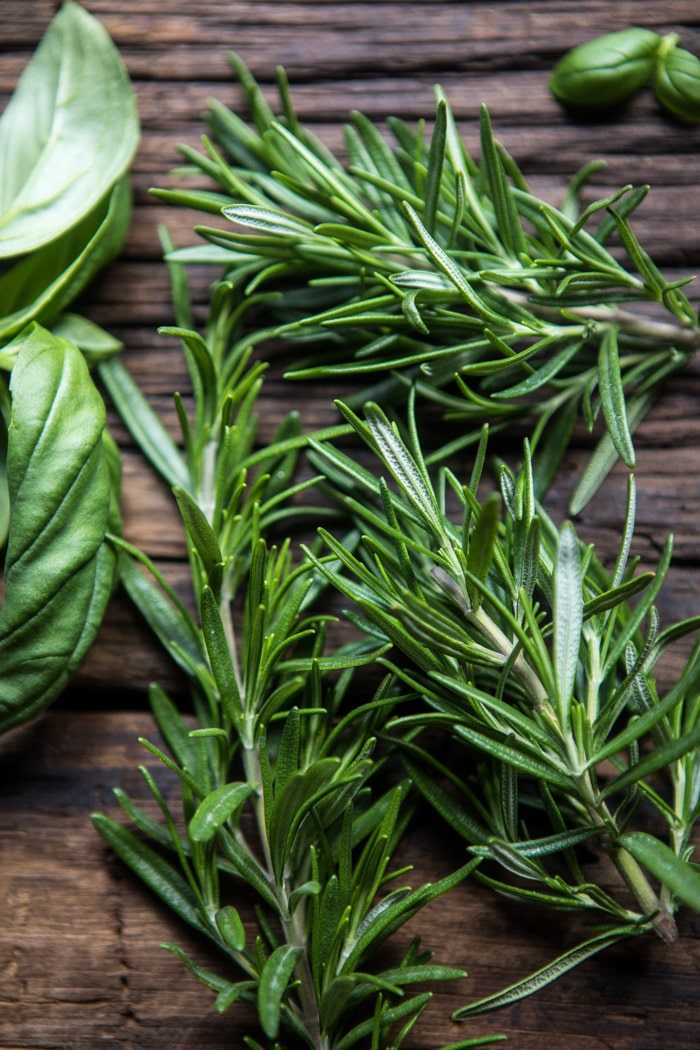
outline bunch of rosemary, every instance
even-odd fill
[[[233,58],[251,104],[256,128],[213,102],[204,154],[185,151],[196,169],[213,177],[221,191],[157,191],[158,195],[235,221],[232,229],[199,228],[208,244],[176,251],[167,245],[178,325],[165,331],[180,338],[192,380],[193,410],[176,393],[184,456],[165,431],[118,360],[100,365],[101,378],[133,435],[173,489],[187,537],[196,610],[194,616],[146,557],[117,538],[123,584],[191,683],[194,724],[154,685],[152,707],[170,752],[145,744],[180,781],[182,801],[178,815],[150,774],[145,774],[164,824],[119,793],[139,836],[104,815],[94,821],[115,850],[179,915],[215,942],[238,976],[231,979],[185,963],[216,992],[220,1010],[240,999],[254,1002],[269,1048],[289,1036],[314,1049],[401,1046],[430,996],[405,994],[414,982],[459,976],[430,962],[414,942],[390,970],[367,971],[374,950],[423,905],[473,873],[500,893],[529,903],[582,912],[601,924],[591,937],[532,978],[458,1012],[459,1018],[515,1001],[616,940],[652,929],[671,942],[679,901],[700,910],[700,877],[690,858],[700,799],[698,649],[673,687],[660,694],[654,668],[668,646],[700,627],[698,616],[662,629],[654,604],[672,555],[669,540],[656,573],[639,573],[630,553],[634,518],[633,480],[616,563],[608,572],[568,522],[557,528],[544,511],[543,497],[580,411],[591,429],[601,414],[607,426],[573,501],[582,506],[617,456],[634,464],[633,432],[665,377],[687,360],[698,344],[698,322],[680,285],[667,283],[635,239],[628,218],[646,191],[626,190],[575,214],[579,178],[561,210],[537,200],[493,137],[484,111],[480,165],[463,148],[442,92],[431,137],[393,120],[393,148],[358,114],[349,129],[347,169],[299,125],[280,72],[283,117],[274,118],[249,72]],[[291,413],[270,443],[258,446],[255,408],[266,366],[254,359],[255,347],[278,337],[323,350],[289,370],[292,377],[372,376],[376,383],[339,408],[345,422],[310,436]],[[414,786],[467,844],[466,864],[433,886],[392,888],[391,856],[410,817]],[[489,433],[525,417],[533,422],[519,468],[500,466],[496,491],[481,497]],[[181,267],[199,261],[221,266],[204,332],[197,332]],[[449,445],[426,450],[415,409],[426,398],[440,406],[459,432]],[[338,593],[350,599],[354,641],[330,645],[328,602]],[[582,846],[608,855],[624,886],[586,874]],[[252,887],[260,904],[252,937],[232,900],[240,885]],[[445,460],[469,445],[475,459],[467,482]],[[326,523],[314,544],[299,545],[296,525]],[[362,438],[373,462],[338,445],[349,434]],[[616,232],[637,272],[627,270],[608,242]],[[426,730],[445,734],[446,757],[425,745]],[[626,307],[651,303],[667,311],[662,320]],[[261,329],[250,312],[261,304],[274,322]]]
[[[546,492],[580,413],[591,432],[602,415],[605,430],[571,500],[572,514],[584,507],[619,456],[631,469],[635,464],[633,434],[665,379],[691,358],[700,343],[697,314],[682,289],[687,280],[668,282],[637,240],[629,219],[650,188],[629,185],[579,211],[580,189],[598,165],[592,162],[574,178],[559,209],[531,192],[515,161],[494,138],[488,111],[481,112],[481,159],[477,162],[459,138],[448,100],[439,86],[432,133],[389,117],[390,142],[367,117],[355,112],[345,130],[346,161],[335,157],[297,118],[283,70],[278,71],[281,116],[273,114],[252,74],[235,54],[230,61],[247,96],[254,127],[217,101],[210,103],[202,152],[182,146],[187,173],[206,174],[219,191],[156,190],[156,197],[230,219],[230,228],[197,226],[205,243],[175,253],[179,261],[217,264],[245,297],[255,297],[275,323],[250,335],[256,343],[283,336],[297,359],[287,370],[289,378],[321,380],[354,377],[367,384],[352,402],[354,408],[371,398],[388,405],[411,390],[436,403],[457,431],[428,457],[435,462],[476,440],[482,422],[501,429],[528,419],[538,495]]]
[[[485,432],[472,476],[466,484],[445,466],[432,479],[413,424],[405,439],[377,405],[369,403],[363,419],[339,406],[378,460],[378,476],[340,450],[319,441],[315,456],[362,537],[360,553],[322,528],[332,560],[311,555],[318,566],[359,612],[350,615],[370,639],[390,641],[409,663],[382,655],[379,659],[424,700],[428,711],[393,717],[386,729],[404,751],[407,773],[474,854],[494,862],[502,874],[480,876],[505,896],[588,913],[606,924],[606,942],[652,928],[669,943],[677,937],[673,914],[680,900],[700,909],[700,876],[691,862],[692,836],[700,809],[700,648],[696,645],[676,684],[659,696],[654,669],[668,647],[700,627],[700,615],[662,629],[654,603],[672,557],[669,539],[656,573],[638,573],[630,552],[634,520],[634,483],[631,479],[619,552],[612,572],[607,571],[568,521],[558,529],[535,499],[530,453],[526,445],[520,471],[501,465],[499,490],[480,500],[477,492],[485,454]],[[624,886],[604,889],[606,874],[586,877],[576,847],[585,843],[593,854],[607,854],[633,897],[631,907]],[[458,747],[448,766],[420,742],[422,733],[435,725],[444,729]]]
[[[137,834],[106,815],[94,815],[95,825],[114,850],[173,911],[216,945],[228,970],[224,975],[201,968],[174,945],[167,945],[216,995],[217,1010],[225,1010],[239,1000],[255,1004],[265,1046],[302,1045],[319,1050],[343,1050],[358,1045],[389,1050],[402,1046],[431,997],[425,983],[466,976],[462,971],[434,964],[415,937],[387,968],[367,969],[379,946],[419,910],[463,880],[479,861],[471,860],[436,883],[412,888],[403,881],[410,869],[391,870],[392,857],[412,815],[413,797],[407,777],[386,769],[390,751],[376,747],[387,719],[408,697],[395,676],[386,674],[371,692],[354,675],[390,647],[362,639],[332,649],[327,643],[328,615],[319,603],[325,583],[310,557],[295,558],[294,519],[328,517],[328,506],[302,498],[318,479],[295,480],[297,457],[303,442],[298,415],[290,413],[270,443],[256,449],[256,407],[265,369],[237,333],[242,318],[230,283],[216,285],[204,336],[192,329],[186,290],[175,269],[176,307],[184,326],[164,330],[181,338],[196,395],[192,419],[175,395],[186,457],[177,448],[118,359],[107,361],[99,370],[112,399],[140,444],[172,487],[188,538],[195,616],[146,556],[116,536],[122,583],[154,631],[189,678],[194,719],[185,717],[157,683],[150,688],[150,703],[165,746],[142,742],[179,781],[181,798],[176,806],[146,768],[143,775],[164,819],[160,823],[120,789],[116,793]],[[236,903],[253,891],[257,929],[251,934]],[[450,1050],[487,1044],[500,1036],[454,1043]],[[263,1045],[251,1036],[244,1041],[255,1050]]]

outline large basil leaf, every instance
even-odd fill
[[[74,226],[49,245],[25,256],[0,278],[0,308],[5,316],[0,316],[0,346],[32,322],[48,323],[69,305],[98,271],[116,256],[121,248],[128,229],[131,211],[131,195],[127,180],[123,177],[106,197]]]
[[[105,408],[81,354],[73,345],[34,324],[16,340],[20,343],[10,382],[12,404],[7,439],[7,477],[10,501],[10,523],[5,565],[5,593],[0,615],[0,732],[33,718],[62,691],[94,639],[115,581],[115,556],[104,535],[114,525],[116,477],[111,449],[105,439]]]
[[[9,496],[6,471],[7,431],[11,411],[9,391],[4,377],[0,374],[0,548],[5,547],[9,526]]]
[[[46,245],[83,218],[106,195],[130,165],[138,143],[139,129],[134,91],[118,51],[101,23],[72,0],[66,0],[50,25],[23,74],[0,120],[0,258],[21,255]]]

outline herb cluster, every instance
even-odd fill
[[[183,148],[187,169],[213,178],[219,191],[156,190],[159,198],[230,219],[231,230],[199,225],[196,230],[207,243],[175,252],[174,261],[218,265],[249,300],[264,304],[266,315],[278,322],[250,335],[251,344],[284,337],[296,359],[286,372],[290,379],[324,381],[350,377],[365,384],[353,406],[373,397],[395,405],[411,391],[438,406],[457,435],[430,454],[434,463],[477,441],[482,422],[497,430],[528,420],[539,495],[548,489],[579,416],[592,432],[602,417],[605,431],[572,499],[572,514],[584,507],[619,456],[631,468],[635,463],[633,435],[665,379],[689,360],[700,342],[696,311],[682,290],[687,281],[667,282],[636,238],[631,217],[650,188],[628,186],[580,211],[578,193],[595,164],[575,176],[559,209],[533,195],[516,163],[495,140],[486,108],[481,113],[481,159],[477,162],[459,138],[449,103],[439,86],[432,133],[389,118],[391,142],[364,116],[355,112],[346,131],[347,162],[336,158],[297,120],[283,73],[279,75],[281,117],[272,112],[251,75],[234,55],[231,62],[247,93],[254,127],[216,101],[210,106],[204,152]]]
[[[113,846],[166,900],[188,899],[190,920],[215,933],[221,882],[211,904],[203,891],[213,861],[199,852],[200,823],[231,869],[255,887],[278,921],[243,959],[250,981],[229,983],[194,968],[227,1007],[238,995],[253,998],[268,1038],[284,1021],[312,1048],[371,1037],[373,1046],[400,1046],[423,1003],[378,994],[372,1015],[349,1033],[335,1031],[323,1006],[326,988],[342,1018],[337,952],[352,911],[351,898],[337,898],[341,858],[325,816],[337,781],[310,774],[318,755],[344,771],[349,740],[353,763],[371,747],[376,770],[404,769],[403,806],[419,791],[466,845],[467,866],[437,887],[386,892],[362,921],[382,939],[418,901],[472,873],[502,895],[548,908],[580,911],[595,923],[591,936],[537,973],[454,1014],[460,1019],[514,1002],[612,943],[651,930],[671,942],[679,903],[700,907],[700,879],[690,858],[699,802],[698,650],[673,688],[659,696],[654,667],[670,645],[699,628],[698,617],[663,628],[654,604],[671,559],[670,540],[656,573],[639,573],[630,553],[634,521],[633,479],[615,567],[609,573],[567,522],[557,528],[543,509],[548,484],[577,415],[607,426],[574,501],[582,506],[617,456],[634,463],[633,429],[667,375],[687,361],[698,343],[697,317],[680,284],[668,284],[633,235],[628,216],[644,195],[631,187],[577,214],[577,180],[562,210],[534,198],[482,113],[481,165],[464,150],[442,91],[431,136],[392,121],[393,147],[359,114],[347,130],[347,168],[300,126],[280,72],[282,117],[273,116],[248,70],[234,56],[232,63],[247,91],[255,126],[213,103],[203,155],[185,149],[190,168],[215,178],[219,191],[155,191],[159,197],[231,219],[232,230],[199,226],[204,245],[165,253],[175,279],[179,328],[195,391],[193,420],[176,399],[186,458],[181,460],[116,360],[100,366],[107,389],[145,452],[172,483],[188,536],[199,625],[137,572],[138,553],[122,569],[128,590],[192,680],[198,729],[210,748],[208,761],[183,745],[185,728],[156,688],[151,697],[183,787],[185,836],[162,800],[172,847],[186,876],[156,866],[152,850],[105,816],[95,820]],[[273,337],[314,356],[291,367],[290,380],[372,377],[330,432],[306,434],[289,417],[272,445],[253,451],[251,417],[262,366],[241,369]],[[348,599],[358,641],[330,654],[313,619],[313,653],[300,657],[297,602],[283,602],[291,634],[282,642],[269,612],[274,604],[265,525],[311,513],[321,543],[303,546],[292,569],[286,531],[284,571],[321,598],[325,585]],[[482,497],[489,433],[520,417],[534,421],[520,467],[500,466],[497,491]],[[208,325],[201,336],[192,329],[180,267],[202,261],[219,268]],[[378,692],[341,709],[335,687],[321,696],[322,671],[349,673],[369,662],[383,674]],[[427,455],[416,410],[428,398],[463,428],[458,440]],[[617,890],[584,871],[581,847],[607,854],[619,880]],[[302,447],[321,501],[311,507],[293,481],[292,458]],[[263,871],[242,858],[246,805],[254,812]],[[275,817],[293,783],[297,818],[281,847]],[[475,463],[466,481],[446,465],[446,455],[471,445]],[[360,437],[376,461],[374,466],[343,448],[348,432]],[[320,1014],[312,1029],[300,1027],[309,982]],[[167,838],[129,800],[126,811],[157,842]],[[438,758],[425,732],[444,734],[453,759]],[[381,886],[347,875],[366,905]],[[634,312],[635,303],[656,303],[668,313],[663,321]],[[298,891],[306,899],[292,931],[285,909]],[[250,321],[249,309],[262,304],[273,323],[262,330]],[[322,925],[331,970],[312,952]],[[627,269],[607,242],[616,233],[634,268]],[[314,837],[295,840],[313,813]],[[256,687],[262,665],[273,701]],[[405,1028],[388,1035],[398,1009]],[[290,486],[265,490],[274,477]]]
[[[39,224],[36,203],[17,194],[6,227],[26,253],[0,279],[15,290],[0,356],[12,379],[0,392],[7,440],[6,594],[0,615],[1,729],[32,716],[57,694],[90,642],[117,577],[190,685],[186,713],[154,682],[148,696],[162,743],[142,742],[163,767],[164,781],[143,769],[149,805],[116,790],[129,826],[96,813],[95,827],[124,862],[179,916],[218,948],[222,972],[205,969],[168,945],[215,994],[217,1010],[254,1003],[260,1031],[244,1039],[247,1047],[399,1050],[431,1000],[426,984],[465,976],[432,960],[416,938],[391,955],[392,938],[419,910],[471,877],[524,904],[581,913],[595,923],[590,936],[537,973],[455,1014],[458,1020],[517,1001],[612,943],[651,931],[672,943],[680,904],[700,910],[700,879],[691,843],[700,808],[700,655],[696,645],[673,687],[658,687],[655,667],[671,645],[698,631],[700,616],[664,627],[655,605],[673,554],[669,538],[655,572],[640,573],[632,555],[635,491],[632,473],[616,562],[609,571],[568,521],[558,525],[546,513],[547,490],[577,420],[603,432],[574,497],[573,511],[589,500],[617,457],[634,467],[634,431],[665,379],[696,352],[700,325],[682,282],[668,283],[632,232],[631,216],[648,189],[630,187],[580,210],[581,172],[560,209],[537,199],[481,114],[480,161],[467,152],[440,87],[432,131],[390,120],[391,141],[359,113],[346,128],[347,163],[339,161],[299,123],[282,70],[278,117],[239,58],[231,62],[247,92],[253,124],[213,102],[203,152],[186,149],[187,171],[212,177],[216,190],[155,191],[157,196],[229,220],[230,227],[199,225],[200,244],[175,251],[163,231],[176,322],[162,333],[179,340],[191,380],[192,404],[173,392],[181,437],[173,441],[103,334],[65,311],[75,293],[117,249],[125,230],[125,173],[138,136],[129,84],[110,43],[71,1],[58,14],[0,126],[0,141],[36,97],[36,83],[69,83],[75,113],[56,95],[41,121],[80,120],[80,100],[102,76],[106,119],[124,119],[123,152],[107,152],[98,130],[89,186],[66,158],[64,191]],[[119,463],[90,366],[140,447],[169,486],[187,540],[192,602],[183,600],[147,556],[121,537],[117,504]],[[338,424],[312,434],[291,411],[268,443],[259,438],[257,412],[267,367],[259,352],[274,338],[290,347],[289,383],[351,376],[364,385],[353,401],[338,402]],[[464,863],[434,884],[414,886],[393,859],[422,796],[464,847]],[[518,465],[489,462],[489,438],[518,420],[530,426]],[[185,272],[194,261],[217,267],[206,320],[197,326]],[[428,401],[454,428],[448,445],[426,449],[418,414]],[[332,607],[347,600],[352,641],[334,642]],[[606,854],[617,880],[590,875],[584,851]],[[95,68],[75,60],[81,33],[94,44]],[[499,1041],[467,1036],[448,1050]],[[36,226],[52,232],[45,244],[30,240]],[[261,304],[271,323],[256,325]]]

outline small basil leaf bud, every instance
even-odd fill
[[[555,66],[548,84],[551,91],[562,103],[584,109],[592,109],[620,104],[645,85],[652,77],[656,55],[662,41],[658,34],[650,30],[636,27],[602,36],[578,46],[566,53]]]
[[[700,123],[700,59],[690,52],[681,48],[673,47],[662,56],[657,69],[654,81],[654,89],[658,100],[665,109],[681,121],[688,123]]]

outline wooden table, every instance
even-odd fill
[[[632,181],[653,186],[635,222],[637,235],[669,277],[693,272],[700,264],[700,129],[681,128],[660,115],[650,93],[640,93],[613,123],[573,121],[547,93],[547,74],[561,52],[590,36],[635,24],[681,35],[683,46],[700,55],[700,8],[696,0],[621,1],[365,2],[199,0],[86,0],[85,7],[102,19],[122,53],[138,93],[144,137],[133,170],[135,213],[125,252],[84,298],[83,309],[125,342],[124,360],[175,433],[171,393],[185,381],[179,357],[155,330],[173,319],[156,230],[165,221],[179,244],[191,242],[192,217],[154,202],[147,189],[165,183],[181,142],[197,145],[202,129],[200,117],[210,95],[236,107],[242,96],[229,74],[225,53],[235,48],[263,84],[271,84],[276,64],[286,67],[300,114],[333,147],[341,148],[340,126],[352,107],[378,119],[393,113],[410,120],[432,116],[434,82],[446,87],[468,147],[478,153],[478,106],[487,103],[497,134],[540,194],[557,202],[569,177],[587,160],[603,157],[608,167],[595,178],[599,195]],[[203,962],[216,962],[111,856],[88,822],[92,810],[116,811],[110,790],[117,784],[142,794],[137,765],[145,759],[137,737],[153,734],[145,689],[155,679],[177,697],[183,685],[126,601],[117,595],[91,653],[69,691],[45,718],[0,739],[0,1048],[235,1048],[254,1027],[243,1007],[217,1017],[211,996],[158,943],[174,940]],[[672,1050],[700,1046],[700,917],[682,913],[680,941],[669,948],[651,937],[610,951],[518,1007],[462,1027],[449,1022],[450,1010],[535,970],[574,942],[574,924],[505,905],[471,883],[466,885],[412,924],[441,962],[465,967],[470,978],[439,993],[406,1045],[409,1050],[427,1050],[469,1036],[503,1031],[518,1050],[557,1045],[566,1050]],[[666,621],[699,611],[700,370],[695,363],[671,381],[639,433],[637,552],[651,565],[670,526],[676,535],[675,560],[660,607]],[[127,535],[177,580],[185,580],[183,541],[167,491],[152,475],[112,416],[125,461],[123,509]],[[56,7],[50,0],[3,0],[0,27],[0,103],[5,101]],[[624,476],[617,471],[578,524],[603,553],[613,550],[623,502]],[[403,848],[419,884],[448,860],[440,830],[427,826]],[[550,496],[549,510],[561,517],[585,451],[574,447]],[[270,427],[286,393],[279,384],[267,397]],[[315,420],[331,411],[309,400]]]

